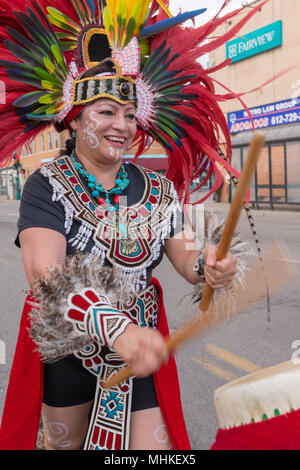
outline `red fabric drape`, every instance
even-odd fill
[[[154,376],[154,380],[158,401],[163,415],[174,450],[190,450],[191,448],[184,420],[181,402],[179,384],[178,380],[177,369],[174,358],[171,356],[166,366],[164,364]],[[163,294],[162,289],[157,279],[152,278],[152,281],[159,291],[160,304],[158,322],[158,329],[164,337],[168,336],[169,332],[163,299]]]
[[[29,313],[31,309],[29,302],[34,300],[28,295],[25,302],[20,325],[20,329],[7,391],[0,432],[0,450],[31,450],[35,449],[36,440],[41,411],[42,399],[42,391],[43,369],[40,359],[39,353],[35,351],[36,346],[28,334],[28,329],[30,326]]]
[[[4,407],[0,432],[0,450],[35,450],[36,441],[41,412],[43,383],[43,364],[40,360],[39,353],[35,351],[36,346],[28,334],[30,323],[29,313],[31,309],[29,302],[33,300],[29,295],[26,299],[21,320],[20,329]],[[182,412],[179,387],[175,362],[172,357],[166,366],[163,366],[154,379],[159,402],[174,449],[179,450],[189,450],[190,446]],[[169,334],[163,301],[161,286],[157,280],[153,279],[154,285],[158,288],[160,295],[159,329],[165,337]]]

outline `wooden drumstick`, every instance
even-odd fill
[[[262,134],[256,133],[252,139],[244,166],[241,175],[239,182],[236,189],[219,243],[217,250],[216,257],[218,261],[226,257],[228,251],[240,216],[241,211],[245,202],[247,195],[255,170],[259,156],[265,140]],[[208,326],[216,320],[208,315],[204,317],[198,313],[192,322],[179,328],[175,333],[166,340],[167,348],[170,353],[181,343],[195,335],[199,330]],[[134,375],[131,369],[127,366],[112,376],[103,386],[108,389],[118,384]],[[208,310],[214,291],[207,283],[199,306],[199,310],[204,313]]]

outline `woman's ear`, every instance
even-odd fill
[[[78,124],[77,119],[73,119],[70,123],[70,128],[71,126],[72,130],[76,131],[78,127]]]

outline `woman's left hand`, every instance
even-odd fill
[[[225,258],[220,261],[216,261],[216,255],[217,247],[212,245],[206,247],[204,254],[205,263],[204,272],[206,281],[213,289],[217,289],[228,286],[232,281],[234,277],[237,272],[237,263],[236,259],[233,255],[229,253]]]

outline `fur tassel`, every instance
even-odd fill
[[[228,287],[216,290],[213,297],[210,310],[217,318],[219,310],[227,309],[228,316],[234,312],[236,308],[235,303],[235,293],[236,289],[241,287],[245,288],[245,275],[247,268],[246,256],[252,253],[252,249],[247,242],[242,241],[240,237],[240,233],[236,232],[231,242],[230,252],[237,258],[237,267],[238,271],[232,283]],[[210,245],[218,245],[220,239],[224,228],[224,220],[220,220],[216,214],[212,213],[205,213],[204,218],[204,227],[205,233],[202,251],[203,251],[204,247]],[[203,294],[205,286],[205,282],[203,281],[196,285],[192,294],[194,302],[199,302]],[[201,240],[202,233],[195,233],[196,240]]]
[[[108,297],[112,305],[128,295],[131,290],[129,285],[121,279],[116,269],[111,267],[99,267],[97,259],[87,259],[87,255],[80,253],[73,256],[65,258],[64,262],[56,267],[49,269],[48,277],[37,279],[33,287],[33,297],[39,303],[32,305],[30,334],[37,346],[42,358],[46,362],[53,362],[73,353],[93,342],[85,332],[80,333],[75,327],[73,323],[67,320],[64,315],[67,308],[67,300],[69,295],[74,292],[78,292],[84,288],[94,288],[98,293]]]

